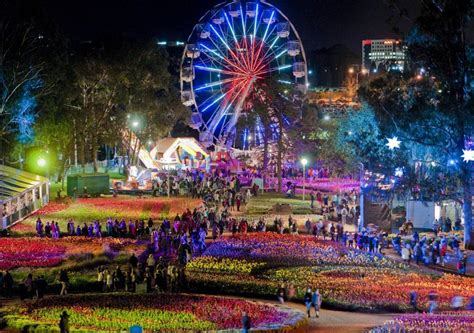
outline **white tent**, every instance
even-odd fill
[[[202,167],[204,163],[209,160],[209,153],[196,139],[187,137],[181,138],[167,138],[159,140],[154,148],[150,152],[151,157],[163,168],[167,169],[181,167],[191,166],[184,163],[182,156],[185,155],[189,157],[188,162],[192,164],[193,167]]]

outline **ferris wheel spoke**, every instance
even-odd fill
[[[272,60],[270,59],[277,60],[286,53],[287,53],[288,50],[286,49],[281,50],[278,54],[272,53],[267,55],[261,59],[257,67],[259,68],[264,67],[266,67],[264,66]]]
[[[235,31],[233,25],[233,20],[232,23],[231,23],[227,15],[227,13],[224,13],[225,18],[230,29],[234,40],[235,45],[238,51],[238,54],[243,62],[247,68],[249,65],[246,60],[245,56],[242,53],[242,48],[236,36]]]
[[[228,110],[227,107],[231,105],[237,96],[238,97],[241,91],[242,87],[246,87],[245,86],[246,81],[242,80],[242,81],[238,83],[233,87],[229,89],[225,95],[232,95],[230,104],[223,103],[220,108],[216,109],[209,119],[209,120],[206,124],[206,126],[214,131],[220,122],[222,118]],[[232,96],[234,91],[237,91],[238,88],[238,93],[233,96]]]
[[[227,58],[222,55],[220,55],[224,61],[226,63],[231,67],[232,67],[236,70],[243,72],[245,72],[245,69],[237,65],[236,63],[232,62]],[[216,48],[216,49],[220,50],[219,47],[215,41],[210,37],[209,38],[213,44]],[[217,35],[217,31],[214,29],[214,32],[215,30]],[[220,38],[220,35],[217,36]],[[232,51],[231,55],[233,53]],[[216,53],[218,54],[217,51]],[[235,58],[235,53],[234,56]]]
[[[242,33],[244,38],[246,38],[247,33],[246,28],[246,17],[244,17],[242,6],[241,4],[240,6],[240,12],[242,27]]]
[[[225,57],[216,51],[208,47],[204,44],[200,45],[206,49],[207,50],[202,53],[205,54],[212,61],[222,66],[222,67],[230,70],[232,66],[229,65]],[[211,41],[218,50],[218,47],[214,42],[212,39]],[[207,53],[210,52],[211,54]],[[210,55],[213,54],[214,56]]]
[[[237,56],[234,52],[229,46],[228,44],[213,26],[211,24],[211,28],[213,31],[217,36],[222,43],[226,48],[233,58],[238,62],[239,62],[239,60]],[[245,71],[245,69],[240,67],[236,64],[233,65],[236,67],[241,69],[239,70]],[[212,38],[211,41],[213,41]],[[213,43],[215,44],[214,41]]]
[[[222,85],[233,81],[236,79],[234,78],[229,78],[229,79],[208,83],[207,83],[202,86],[195,88],[195,91],[199,91]]]
[[[263,71],[262,70],[261,75],[265,74],[269,74],[276,71],[281,71],[289,68],[293,68],[292,67],[291,63],[290,65],[284,65],[277,67],[272,68],[268,70]]]

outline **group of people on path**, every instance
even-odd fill
[[[421,237],[416,230],[408,240],[403,240],[400,234],[397,234],[392,240],[392,246],[405,262],[409,264],[413,261],[417,264],[422,264],[426,266],[438,266],[445,267],[449,261],[454,261],[456,264],[456,268],[459,274],[464,275],[466,274],[467,264],[467,253],[461,251],[461,243],[458,236],[454,235],[448,238],[446,235],[442,235],[441,238],[432,238],[425,235]],[[450,255],[449,248],[452,250],[452,255]]]

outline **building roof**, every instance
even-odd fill
[[[178,148],[182,148],[191,155],[195,156],[199,152],[203,157],[207,157],[209,154],[205,148],[195,139],[190,137],[183,137],[181,138],[166,138],[159,140],[154,148],[152,149],[151,154],[153,156],[162,155],[164,160],[170,160]]]
[[[44,177],[20,170],[3,165],[0,165],[0,202],[8,200],[19,195],[28,189],[35,186],[48,181],[48,179]]]

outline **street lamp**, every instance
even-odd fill
[[[41,167],[45,167],[47,162],[46,161],[44,158],[39,158],[37,161],[38,166]]]
[[[140,125],[139,121],[136,120],[132,122],[132,126],[135,128],[136,128]]]
[[[305,181],[306,177],[305,176],[306,166],[308,162],[308,160],[306,158],[302,158],[301,161],[301,163],[303,167],[303,202],[305,199]]]

